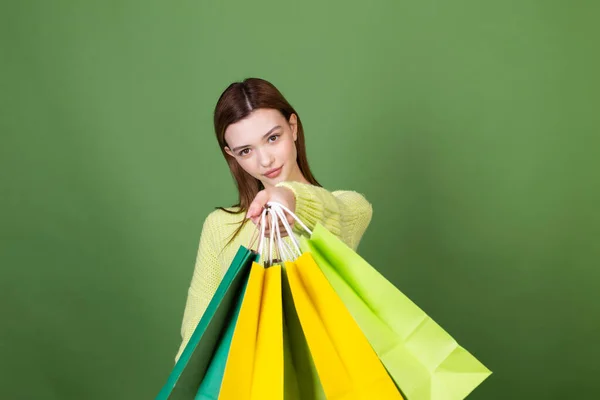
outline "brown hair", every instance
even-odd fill
[[[278,109],[288,122],[293,113],[297,118],[297,163],[302,174],[312,185],[321,186],[312,174],[307,160],[303,127],[299,116],[294,109],[275,86],[266,80],[258,78],[248,78],[240,82],[234,82],[228,86],[219,98],[214,111],[214,128],[219,146],[235,180],[239,194],[238,203],[231,208],[239,207],[239,211],[231,211],[221,207],[216,208],[231,214],[245,213],[258,192],[264,189],[262,182],[244,171],[235,159],[226,153],[224,148],[228,146],[225,139],[225,132],[229,125],[233,124],[249,116],[253,110],[261,108]],[[236,237],[248,220],[244,219],[229,241],[228,245]]]

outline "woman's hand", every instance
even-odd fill
[[[257,193],[257,194],[249,207],[246,217],[251,219],[258,227],[261,221],[261,216],[264,209],[268,202],[277,202],[288,208],[290,211],[295,212],[296,201],[294,193],[290,189],[282,187],[269,187]],[[287,232],[283,224],[279,221],[279,229],[282,237],[287,236]],[[284,211],[287,220],[289,225],[292,227],[295,221],[293,217]],[[265,230],[265,236],[270,235],[269,222],[269,217],[267,214]]]

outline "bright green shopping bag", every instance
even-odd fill
[[[311,253],[314,259],[359,325],[397,385],[408,400],[463,400],[490,375],[491,371],[460,345],[441,327],[397,288],[347,245],[321,225],[317,223],[309,239],[302,235],[300,242],[302,251]]]

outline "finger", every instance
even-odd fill
[[[263,190],[263,191],[258,192],[254,199],[250,205],[247,212],[247,218],[258,217],[261,215],[263,209],[267,202],[268,196],[267,192]]]
[[[288,214],[286,217],[287,220],[291,228],[292,227],[293,227],[296,221],[292,216]]]
[[[279,221],[278,225],[281,238],[282,237],[284,237],[288,235],[284,224],[280,221]]]
[[[286,217],[286,221],[290,229],[293,227],[293,218],[289,217]],[[280,220],[279,223],[280,228],[283,232],[284,231],[287,229],[284,221],[282,220]],[[290,222],[290,218],[292,219]]]
[[[247,212],[246,214],[246,218],[251,218],[249,219],[261,217],[260,216],[262,212],[262,206],[255,200],[249,207]]]

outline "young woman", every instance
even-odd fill
[[[181,354],[231,262],[240,245],[249,246],[264,207],[268,201],[279,202],[291,210],[311,229],[319,222],[355,250],[371,220],[372,214],[371,204],[359,193],[347,190],[329,191],[321,187],[311,172],[307,160],[303,127],[298,114],[274,85],[262,79],[250,78],[240,82],[232,83],[220,96],[214,112],[214,127],[219,145],[237,185],[239,196],[238,204],[228,208],[218,207],[206,217],[202,229],[194,271],[188,293],[181,330],[182,341],[176,360]],[[292,225],[294,221],[290,216],[289,221]]]

